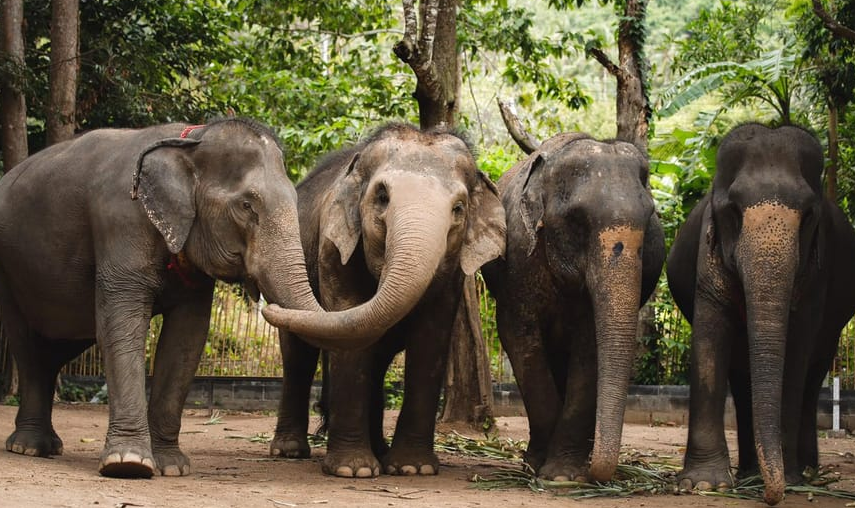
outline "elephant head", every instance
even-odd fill
[[[785,482],[781,443],[781,404],[786,341],[790,311],[799,296],[795,286],[807,271],[816,269],[824,249],[823,208],[820,177],[823,166],[823,149],[814,137],[800,128],[788,126],[773,129],[757,124],[748,124],[732,130],[723,140],[717,153],[717,170],[711,194],[712,242],[726,269],[739,279],[744,295],[748,340],[752,406],[756,451],[766,487],[765,499],[772,504],[782,498]]]
[[[337,251],[341,265],[347,265],[359,244],[369,271],[378,282],[376,293],[367,302],[345,311],[316,314],[267,306],[263,314],[271,323],[304,336],[329,336],[344,328],[350,338],[376,338],[404,317],[419,301],[436,278],[452,275],[459,270],[471,275],[484,263],[503,254],[505,246],[505,222],[503,209],[494,186],[484,174],[477,170],[469,148],[459,137],[443,131],[420,131],[410,126],[394,124],[385,128],[342,158],[340,174],[329,194],[320,222],[321,242],[329,242]]]
[[[308,283],[297,218],[296,193],[286,174],[277,138],[269,129],[251,120],[230,118],[216,121],[184,132],[181,137],[162,139],[145,148],[139,157],[132,196],[140,199],[146,214],[163,237],[170,251],[210,277],[231,282],[241,281],[255,300],[261,292],[268,301],[308,311],[321,311]],[[328,347],[355,347],[362,344],[318,340],[319,344]]]
[[[613,475],[618,462],[626,398],[635,354],[638,310],[654,289],[664,259],[664,236],[648,186],[648,165],[646,157],[632,144],[619,141],[600,142],[580,133],[564,133],[548,139],[520,165],[499,181],[508,210],[518,210],[528,241],[521,242],[529,257],[544,258],[557,285],[566,288],[577,288],[588,294],[594,314],[597,360],[596,414],[593,447],[589,474],[595,481],[608,481]]]

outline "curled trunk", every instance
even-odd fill
[[[765,486],[764,500],[772,506],[783,498],[786,483],[781,442],[781,406],[789,308],[798,260],[799,212],[776,204],[762,204],[745,209],[742,234],[737,242],[735,256],[738,270],[745,292],[754,434],[758,459]]]
[[[369,301],[348,310],[324,313],[286,309],[273,305],[267,306],[263,311],[265,318],[272,324],[302,336],[311,342],[334,343],[336,347],[352,349],[371,345],[389,329],[411,311],[421,298],[431,283],[445,254],[449,220],[432,212],[429,206],[412,206],[394,211],[390,208],[386,215],[392,218],[387,225],[385,264],[382,271],[377,292]]]
[[[627,393],[636,343],[636,333],[641,287],[643,231],[626,227],[618,227],[605,230],[599,235],[600,249],[596,258],[589,265],[589,283],[594,309],[597,340],[597,398],[595,431],[590,471],[591,478],[596,481],[607,481],[612,478],[618,463]]]

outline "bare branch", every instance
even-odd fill
[[[588,50],[589,54],[593,56],[609,73],[616,77],[620,78],[624,71],[617,65],[610,60],[610,58],[599,48],[593,47]]]
[[[516,112],[514,103],[511,101],[504,101],[497,96],[497,102],[505,125],[512,138],[517,144],[526,154],[530,154],[536,150],[541,143],[525,129]]]
[[[839,37],[855,42],[855,30],[851,29],[840,23],[829,14],[824,8],[820,0],[812,0],[813,10],[816,15],[820,18],[825,26],[834,34]]]
[[[435,66],[432,60],[438,13],[437,0],[424,0],[421,10],[424,14],[420,39],[416,44],[418,20],[413,0],[403,0],[405,23],[405,30],[404,37],[394,45],[393,50],[399,59],[410,66],[416,76],[420,87],[435,99],[439,98],[442,90]]]

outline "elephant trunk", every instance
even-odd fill
[[[270,214],[269,219],[256,230],[262,232],[251,243],[251,247],[247,253],[247,270],[252,278],[258,282],[259,288],[267,300],[291,308],[309,311],[321,311],[322,309],[315,298],[308,281],[304,254],[301,243],[296,207],[286,206]]]
[[[310,341],[323,339],[329,342],[335,339],[337,347],[351,349],[369,346],[375,342],[390,328],[411,311],[427,290],[445,254],[450,223],[450,217],[443,216],[436,211],[441,208],[422,204],[390,206],[386,214],[388,218],[385,251],[385,263],[382,269],[377,292],[369,301],[347,310],[323,313],[283,309],[271,304],[264,309],[264,316],[270,323],[300,335]]]
[[[795,274],[798,264],[798,239],[801,213],[776,203],[762,203],[745,209],[742,231],[735,247],[735,260],[745,293],[754,434],[758,459],[765,486],[764,499],[770,506],[778,503],[783,497],[786,484],[781,439],[781,407],[788,321]]]
[[[599,234],[599,248],[594,258],[589,261],[588,277],[594,311],[597,347],[597,389],[596,418],[593,449],[591,457],[590,476],[594,481],[608,481],[613,477],[618,462],[627,394],[636,344],[637,319],[640,302],[642,265],[641,251],[644,239],[643,230],[621,226],[607,229]]]

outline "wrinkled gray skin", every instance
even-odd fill
[[[189,462],[178,446],[181,410],[207,337],[214,280],[242,281],[256,298],[260,290],[268,300],[308,311],[320,310],[308,284],[296,217],[296,194],[284,171],[280,147],[268,129],[245,119],[227,119],[190,131],[186,138],[179,137],[186,125],[172,124],[137,130],[97,130],[46,149],[25,160],[0,180],[0,308],[4,330],[19,369],[21,399],[14,432],[6,442],[7,451],[43,457],[62,453],[63,444],[52,426],[51,411],[58,370],[97,340],[103,353],[110,404],[109,425],[99,469],[106,476],[149,477],[153,474],[182,475],[189,473]],[[153,314],[164,315],[147,411],[145,390],[145,336]],[[132,186],[139,199],[131,199]]]
[[[265,316],[280,328],[285,374],[283,394],[271,454],[308,459],[310,453],[307,439],[309,393],[319,351],[303,343],[297,335],[328,337],[350,319],[357,320],[347,334],[352,337],[381,337],[378,343],[364,351],[329,354],[328,390],[329,432],[328,451],[322,467],[325,473],[345,477],[375,477],[382,471],[391,474],[437,474],[439,461],[433,451],[435,420],[454,318],[463,286],[464,274],[472,274],[484,263],[504,253],[505,217],[494,186],[477,168],[468,147],[457,136],[437,131],[421,132],[410,126],[393,124],[381,129],[365,142],[327,158],[298,185],[301,230],[310,281],[328,314],[303,317],[306,313],[266,307]],[[385,442],[382,429],[384,375],[394,355],[405,348],[406,352],[404,400],[391,448]],[[351,314],[332,312],[351,308]]]
[[[493,261],[481,269],[497,304],[497,321],[500,340],[510,359],[528,415],[531,439],[525,459],[543,478],[558,480],[588,479],[605,482],[612,477],[618,461],[627,391],[636,349],[638,310],[654,290],[664,259],[664,236],[647,183],[649,167],[645,156],[633,145],[618,141],[599,142],[583,134],[560,134],[544,142],[535,152],[508,171],[498,183],[508,223],[506,259]]]
[[[717,171],[710,193],[695,207],[675,239],[668,261],[667,279],[676,302],[693,327],[689,437],[683,470],[679,476],[683,488],[709,489],[733,483],[723,423],[724,407],[728,382],[734,399],[738,426],[739,469],[741,474],[763,473],[766,503],[775,504],[783,498],[785,482],[800,483],[803,468],[818,466],[816,416],[819,389],[836,351],[840,332],[855,311],[855,232],[837,206],[822,195],[820,178],[823,166],[823,151],[817,140],[804,130],[790,126],[771,129],[755,123],[736,128],[723,139],[717,154]]]

